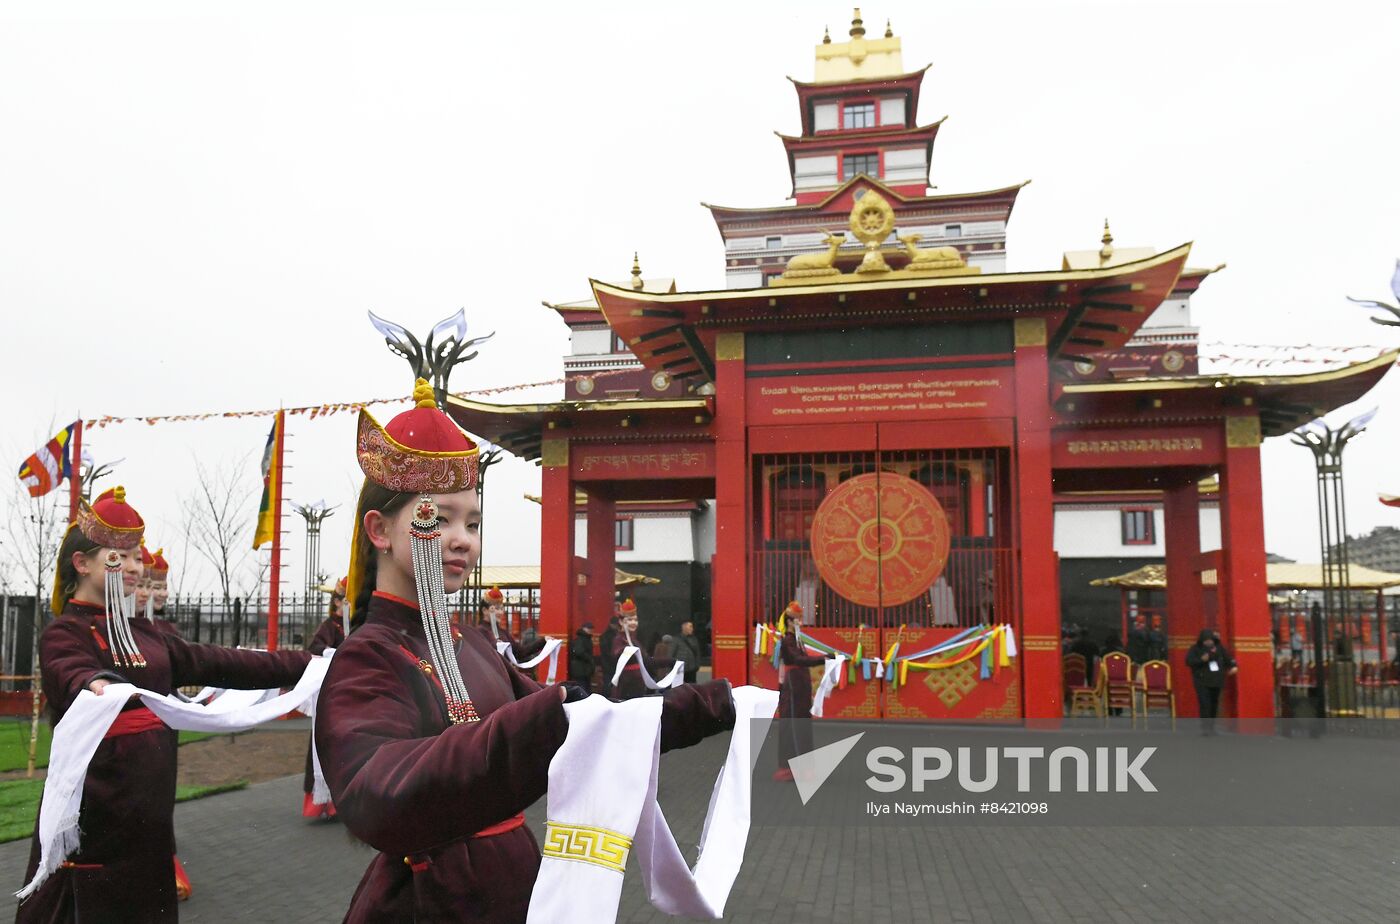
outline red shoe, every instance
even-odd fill
[[[172,856],[173,862],[177,895],[178,901],[185,901],[189,899],[192,893],[192,885],[178,856]]]
[[[780,782],[791,782],[795,779],[792,771],[788,768],[784,767],[776,771],[773,775],[772,780]]]

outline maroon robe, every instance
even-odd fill
[[[328,648],[338,649],[343,643],[345,639],[343,618],[338,617],[327,617],[317,628],[307,648],[310,653],[319,656]],[[304,794],[311,795],[314,788],[314,775],[311,744],[308,740],[304,774]],[[303,806],[303,815],[307,817],[315,817],[320,814],[321,807],[317,807],[311,815],[306,815],[313,810],[310,803],[304,799]]]
[[[173,814],[176,774],[176,735],[163,724],[149,730],[105,739],[97,748],[85,779],[80,816],[81,848],[17,909],[16,922],[175,922],[177,918],[173,855]],[[106,616],[98,606],[70,600],[62,615],[44,630],[39,641],[42,685],[55,726],[76,698],[95,679],[125,680],[162,695],[182,686],[213,686],[235,689],[266,689],[295,684],[311,657],[307,652],[257,652],[188,643],[143,619],[130,620],[131,630],[146,661],[146,667],[114,667]],[[40,857],[37,824],[24,881],[32,878]],[[123,711],[142,708],[138,702],[129,703]]]
[[[649,695],[652,691],[647,686],[641,674],[642,669],[635,657],[628,662],[619,678],[615,694],[616,699],[623,700]],[[675,663],[674,659],[652,657],[641,651],[643,665],[653,680],[658,680],[669,672]],[[614,670],[625,649],[630,646],[641,648],[636,642],[629,641],[626,633],[619,631],[611,642],[610,660]]]
[[[465,921],[507,924],[524,921],[540,861],[540,848],[524,824],[500,833],[474,835],[511,820],[546,793],[549,764],[568,731],[558,687],[543,687],[503,661],[483,633],[466,632],[457,648],[457,661],[481,722],[451,725],[440,686],[425,667],[430,661],[419,612],[408,602],[376,592],[364,620],[334,657],[317,704],[316,745],[338,814],[351,833],[380,851],[365,873],[351,901],[345,922]],[[733,707],[726,684],[720,682],[676,691],[663,705],[662,749],[688,746],[734,725]]]
[[[152,624],[161,631],[168,635],[172,635],[178,638],[184,638],[175,621],[165,618],[163,609],[153,614]]]
[[[523,662],[532,658],[540,652],[548,640],[542,637],[529,644],[519,641],[513,636],[508,627],[503,626],[497,628],[498,635],[493,634],[488,616],[486,621],[479,623],[476,627],[492,645],[494,651],[496,641],[508,642],[517,662]]]
[[[780,649],[781,677],[778,712],[779,726],[779,748],[780,766],[787,767],[791,758],[812,749],[811,711],[813,692],[809,668],[825,665],[825,657],[808,655],[794,633],[788,632],[782,637]]]

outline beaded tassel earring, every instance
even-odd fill
[[[131,667],[146,667],[146,662],[139,649],[131,629],[130,620],[134,605],[134,598],[125,595],[122,577],[122,565],[120,554],[114,550],[109,550],[105,562],[104,601],[108,619],[114,661],[120,666]]]
[[[446,699],[450,722],[454,724],[480,721],[459,669],[452,637],[444,584],[439,511],[430,495],[422,494],[417,504],[409,531],[412,562],[420,612],[433,668],[439,679]]]

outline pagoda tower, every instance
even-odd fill
[[[929,66],[905,72],[900,41],[887,21],[882,37],[869,36],[859,9],[855,8],[847,42],[832,42],[829,31],[815,48],[814,80],[806,82],[789,77],[797,93],[801,131],[797,136],[779,134],[788,158],[792,205],[763,208],[737,208],[708,204],[725,245],[727,288],[761,288],[782,273],[790,257],[830,247],[827,231],[843,228],[854,201],[873,188],[893,206],[898,236],[919,235],[924,245],[956,247],[968,265],[993,273],[1005,270],[1005,229],[1022,183],[988,191],[929,196],[929,175],[934,142],[944,119],[921,125],[917,118],[921,87]],[[847,270],[862,260],[862,244],[850,238],[838,248],[836,265]]]

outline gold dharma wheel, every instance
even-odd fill
[[[850,215],[850,228],[854,236],[866,244],[878,244],[884,242],[895,229],[895,214],[888,202],[874,190],[867,190],[855,203]]]
[[[901,605],[926,593],[946,567],[950,546],[948,516],[932,493],[912,478],[885,472],[860,475],[841,484],[824,499],[815,514],[811,531],[811,550],[818,572],[828,587],[852,603],[868,607]]]

